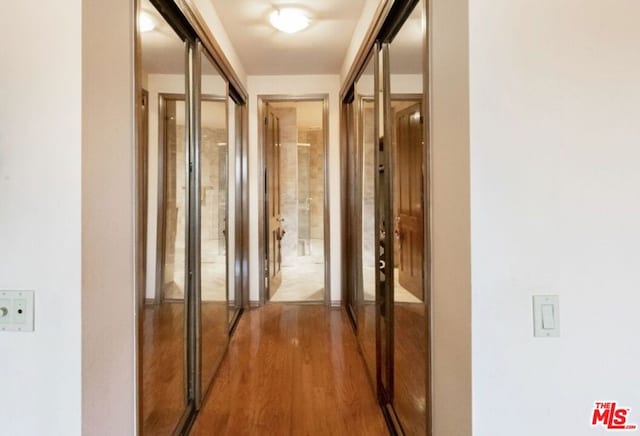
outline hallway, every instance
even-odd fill
[[[356,338],[346,313],[341,309],[317,305],[269,304],[264,307],[250,310],[243,315],[231,340],[227,357],[224,361],[192,429],[190,435],[388,435],[384,420],[367,376],[363,360],[359,354]]]

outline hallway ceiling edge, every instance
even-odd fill
[[[232,43],[248,75],[270,75],[339,74],[343,62],[357,24],[366,3],[374,0],[232,0],[210,0],[219,16]],[[294,7],[303,10],[311,19],[309,27],[301,32],[293,34],[282,33],[271,26],[269,22],[269,16],[277,7]]]

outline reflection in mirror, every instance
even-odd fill
[[[422,179],[424,151],[423,70],[424,53],[422,16],[424,5],[421,0],[390,45],[391,131],[394,179],[393,183],[394,249],[395,258],[394,273],[395,280],[394,295],[394,382],[393,405],[405,435],[424,435],[426,431],[426,376],[427,370],[425,302],[424,291],[424,203],[424,189]]]
[[[358,169],[360,182],[357,197],[360,204],[359,212],[361,233],[360,238],[360,276],[357,300],[357,314],[358,334],[371,379],[375,381],[376,367],[375,299],[375,221],[375,173],[374,169],[375,159],[376,128],[375,99],[375,74],[376,55],[371,55],[363,72],[356,82],[355,87],[355,100],[358,106]]]
[[[186,381],[185,281],[186,189],[186,134],[184,94],[186,81],[185,44],[150,3],[145,0],[141,2],[141,10],[150,17],[155,28],[141,33],[142,88],[148,92],[148,126],[140,122],[140,128],[146,128],[149,147],[148,220],[148,249],[146,297],[143,304],[140,338],[141,346],[141,429],[144,435],[172,434],[187,414]]]
[[[201,353],[200,357],[201,373],[201,393],[204,395],[225,352],[228,338],[227,278],[228,266],[227,262],[228,208],[228,149],[229,137],[227,119],[227,83],[209,57],[203,51],[201,55],[201,101],[200,112],[201,118],[200,155],[200,235],[201,281],[200,290],[201,310],[200,315],[201,327]]]
[[[227,245],[228,271],[227,275],[228,299],[228,320],[231,325],[241,306],[241,296],[236,287],[236,235],[236,183],[237,172],[236,151],[239,146],[237,142],[237,121],[242,118],[239,116],[240,108],[231,98],[228,98],[228,178],[228,202]]]
[[[271,239],[275,251],[269,250],[268,263],[273,273],[269,278],[269,302],[300,302],[323,301],[325,297],[325,234],[324,227],[325,145],[324,100],[270,101],[267,106],[269,113],[277,118],[277,141],[269,144],[278,146],[276,153],[272,147],[267,160],[267,173],[271,176],[267,196],[276,219],[270,222],[271,228],[276,237]]]

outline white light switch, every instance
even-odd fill
[[[556,295],[533,295],[534,335],[536,337],[559,337],[559,297]]]
[[[555,329],[554,312],[554,306],[551,304],[542,304],[541,308],[542,312],[542,328],[546,330]]]
[[[0,331],[34,331],[34,291],[0,291]]]

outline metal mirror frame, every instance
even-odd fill
[[[201,179],[202,175],[201,161],[202,145],[202,121],[201,106],[203,101],[218,101],[225,102],[225,109],[228,113],[228,103],[229,84],[215,62],[206,51],[200,40],[196,40],[194,59],[193,104],[192,108],[193,128],[192,170],[193,184],[191,203],[193,219],[191,220],[193,241],[192,252],[194,266],[192,270],[194,303],[195,353],[194,357],[195,361],[195,401],[196,409],[199,410],[228,348],[228,334],[225,347],[214,365],[213,374],[206,387],[203,388],[202,355],[203,346],[202,323],[202,313],[201,232],[201,225],[202,199],[200,194],[202,185]],[[209,96],[202,93],[202,59],[204,55],[226,84],[225,96]],[[228,268],[229,259],[228,254],[229,238],[225,235],[226,252],[225,257],[225,308],[228,308],[228,289],[229,285]],[[228,224],[229,208],[229,191],[227,187],[226,197],[227,206],[225,214],[225,220]],[[224,326],[228,329],[228,310],[225,310]],[[228,137],[228,114],[226,117]],[[231,160],[227,159],[227,168]]]

